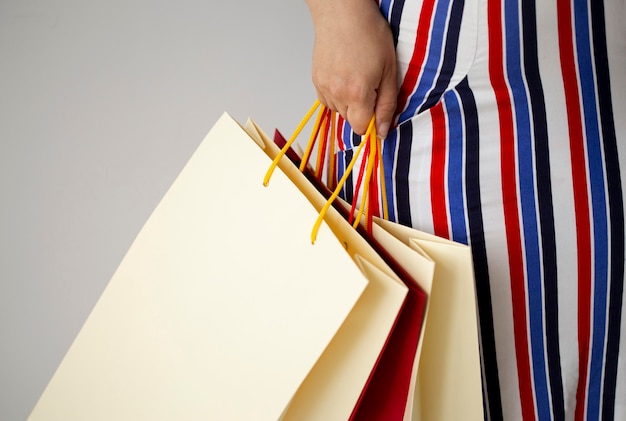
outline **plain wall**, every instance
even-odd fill
[[[276,127],[287,133],[292,130],[316,97],[310,78],[310,59],[313,42],[312,27],[304,0],[229,0],[221,2],[206,0],[106,0],[0,0],[0,420],[25,420],[141,226],[213,123],[225,110],[242,122],[250,115],[269,133]]]

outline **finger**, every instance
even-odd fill
[[[318,89],[316,89],[317,97],[321,104],[328,108],[332,108],[327,99],[325,95],[323,95],[321,91]]]
[[[392,123],[397,104],[397,81],[395,68],[395,64],[389,71],[385,73],[378,90],[378,94],[376,99],[375,112],[377,124],[376,125],[377,133],[379,137],[384,138],[387,136]]]
[[[349,123],[353,131],[359,135],[364,135],[366,131],[374,112],[374,105],[369,106],[362,104],[357,103],[348,106],[346,112],[345,118]]]
[[[327,96],[323,94],[322,93],[318,88],[317,91],[317,97],[322,105],[323,105],[330,110],[338,113],[343,116],[345,112],[345,109],[341,107],[337,106],[337,104],[333,101],[328,98],[334,98],[331,96]]]

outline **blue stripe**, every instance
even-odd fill
[[[391,4],[391,0],[380,0],[379,3],[379,7],[383,16],[388,20],[390,20],[389,17],[389,13]]]
[[[589,377],[587,415],[591,419],[599,419],[603,369],[606,320],[608,269],[608,236],[607,207],[605,193],[604,168],[600,135],[597,116],[595,83],[590,42],[590,33],[588,24],[589,14],[586,1],[576,1],[574,5],[576,44],[584,116],[593,217],[594,269],[593,324]]]
[[[394,168],[397,143],[397,130],[392,130],[387,137],[382,143],[383,147],[382,156],[385,175],[385,183],[388,208],[388,217],[390,221],[397,221],[395,208],[396,204],[394,197],[394,185],[395,187],[394,178]]]
[[[492,308],[491,290],[483,221],[480,180],[480,132],[477,108],[474,96],[466,78],[455,88],[460,98],[465,120],[465,157],[465,191],[467,206],[467,216],[475,276],[477,300],[479,313],[480,336],[483,371],[483,382],[485,405],[488,409],[484,415],[494,421],[503,419],[503,413],[495,342],[494,323]]]
[[[430,36],[430,45],[422,73],[421,77],[415,90],[412,94],[408,103],[404,111],[400,114],[399,121],[401,122],[411,118],[427,97],[429,91],[433,88],[435,77],[439,72],[440,64],[442,60],[442,51],[444,40],[444,33],[448,16],[448,12],[450,4],[450,0],[442,0],[437,2],[434,20],[432,26]]]
[[[345,150],[349,150],[354,148],[360,144],[361,137],[357,134],[353,132],[351,127],[347,120],[344,120],[343,131],[342,136]]]
[[[543,289],[535,196],[535,188],[533,154],[533,136],[531,132],[529,107],[525,84],[521,70],[521,63],[519,13],[517,0],[506,0],[505,9],[507,74],[513,97],[518,144],[518,173],[523,226],[526,267],[526,283],[527,281],[531,349],[534,385],[538,420],[552,420],[545,355],[543,307]]]
[[[614,419],[618,356],[621,331],[621,326],[624,284],[624,208],[617,143],[613,113],[607,51],[604,6],[602,1],[591,2],[591,12],[594,47],[594,55],[602,132],[605,153],[610,219],[611,242],[610,295],[607,337],[602,410],[602,419],[609,420]]]
[[[546,349],[553,415],[555,420],[565,420],[565,413],[561,367],[559,337],[557,260],[556,253],[556,239],[554,223],[554,214],[552,198],[552,188],[546,112],[542,83],[540,78],[537,47],[536,8],[534,0],[522,0],[522,11],[524,54],[524,67],[531,104],[534,136],[537,200],[539,210],[540,226],[541,250],[543,258],[543,275]]]
[[[449,144],[448,169],[448,198],[450,213],[452,236],[453,240],[464,244],[468,243],[466,222],[465,219],[465,206],[463,184],[464,129],[463,124],[462,113],[458,99],[455,91],[448,91],[444,96],[446,112],[448,119]]]
[[[453,0],[450,15],[447,32],[443,62],[436,84],[429,95],[428,98],[420,108],[420,112],[433,106],[438,102],[441,96],[447,90],[455,70],[458,47],[459,43],[460,31],[464,7],[464,0]]]
[[[337,179],[340,180],[343,176],[353,154],[352,150],[353,146],[351,141],[352,139],[352,130],[348,122],[345,119],[342,130],[342,139],[345,151],[339,151],[337,155],[337,161],[338,165],[337,172]],[[340,197],[341,197],[350,203],[352,200],[353,193],[351,176],[349,176],[340,192]]]
[[[350,126],[348,122],[344,120],[344,122],[342,130],[342,139],[344,147],[347,150],[352,148],[352,146],[350,140],[352,135],[352,131]]]

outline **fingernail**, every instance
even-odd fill
[[[387,137],[390,126],[390,123],[388,122],[385,122],[381,123],[377,131],[378,137],[382,138],[386,138]]]

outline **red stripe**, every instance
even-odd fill
[[[343,136],[344,130],[345,121],[343,117],[337,113],[338,117],[337,116],[336,136],[338,140],[337,145],[338,143],[338,149],[341,151],[345,151],[345,145]]]
[[[379,163],[378,142],[375,142],[376,152],[373,171],[370,181],[369,195],[370,199],[369,212],[369,218],[368,226],[371,227],[373,222],[371,220],[372,216],[380,217],[380,203],[379,196],[382,192],[380,191],[379,172]]]
[[[367,222],[366,226],[367,228],[367,232],[371,234],[372,227],[373,223],[373,217],[376,212],[376,216],[379,216],[377,210],[377,202],[378,193],[377,195],[376,173],[374,172],[371,177],[369,183],[369,194],[368,199],[369,203],[368,205]]]
[[[317,122],[315,123],[319,123],[314,126],[314,132],[310,142],[314,147],[316,145],[320,135],[320,131],[321,127],[323,124],[324,117],[329,110],[325,108],[326,109],[320,110],[322,118]],[[307,166],[311,159],[312,151],[311,149],[311,153],[307,156],[303,157],[303,161],[301,165]]]
[[[370,142],[367,142],[364,148],[360,167],[356,183],[354,186],[353,200],[351,206],[351,208],[348,221],[351,225],[357,215],[357,205],[359,194],[364,178],[365,172],[367,165],[367,161],[366,157],[369,155],[370,147]],[[365,206],[365,202],[362,200],[361,206]],[[364,137],[361,141],[363,142],[368,141]]]
[[[504,71],[503,42],[502,35],[504,31],[502,19],[502,2],[498,0],[490,0],[488,4],[489,53],[489,71],[498,109],[501,144],[501,158],[502,188],[505,224],[508,251],[513,313],[513,324],[522,417],[525,421],[536,420],[535,408],[532,387],[527,320],[527,306],[521,234],[520,221],[517,192],[517,178],[514,123],[510,92],[506,83]]]
[[[438,236],[449,238],[448,214],[446,200],[445,173],[447,146],[447,133],[446,120],[443,108],[443,104],[440,102],[431,109],[431,117],[433,129],[430,185],[434,233]]]
[[[575,412],[575,420],[583,420],[586,406],[587,372],[588,372],[591,323],[591,259],[590,216],[585,153],[580,98],[574,48],[571,5],[569,0],[557,0],[558,20],[559,46],[569,130],[576,227],[578,258],[577,266],[578,270],[578,335],[579,357],[579,381],[577,389],[577,400]]]
[[[325,159],[328,146],[330,127],[330,123],[331,113],[330,109],[326,109],[322,118],[322,122],[321,126],[325,127],[324,128],[324,132],[322,134],[322,141],[320,147],[319,145],[321,155],[319,157],[321,161],[316,163],[317,169],[316,178],[321,181],[323,171],[326,159]]]
[[[426,55],[431,28],[431,24],[434,10],[435,0],[424,0],[421,10],[414,43],[414,48],[406,75],[400,88],[398,98],[397,109],[400,113],[406,105],[410,96],[415,88],[419,75],[421,72]]]

